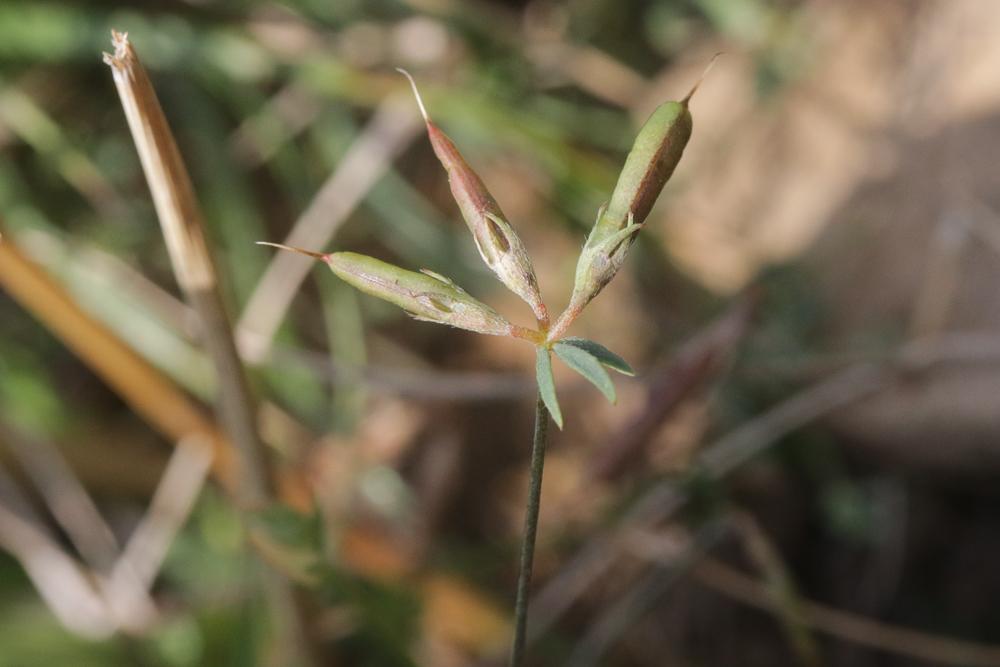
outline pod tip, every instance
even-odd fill
[[[698,79],[685,97],[681,100],[681,104],[686,105],[697,91],[699,87],[715,64],[718,58],[725,53],[720,51],[714,54]]]
[[[321,261],[326,261],[328,255],[299,248],[282,244],[262,241],[259,241],[255,244],[260,245],[269,246],[297,253],[311,257]]]
[[[396,70],[407,78],[410,84],[414,94],[422,116],[426,123],[430,122],[429,117],[414,79],[408,71],[402,68],[396,68]]]

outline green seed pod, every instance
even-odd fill
[[[278,244],[261,242],[259,243],[304,254],[325,262],[336,275],[357,289],[401,307],[415,319],[444,324],[484,334],[506,336],[523,336],[523,330],[513,325],[487,305],[475,299],[449,279],[431,271],[413,272],[365,255],[351,252],[317,253]]]
[[[430,120],[413,79],[405,70],[398,70],[409,79],[425,122],[432,148],[448,174],[451,191],[470,230],[482,259],[506,287],[523,299],[531,308],[536,318],[543,327],[548,325],[548,312],[542,300],[531,260],[523,243],[507,221],[501,209],[480,178],[464,159],[452,141]]]
[[[700,80],[681,101],[668,101],[657,108],[643,126],[638,134],[619,177],[609,203],[602,207],[578,261],[573,296],[563,320],[568,316],[570,321],[610,282],[622,265],[633,242],[664,186],[673,173],[691,136],[693,125],[688,103],[700,84]],[[555,327],[563,331],[569,322],[559,322]]]

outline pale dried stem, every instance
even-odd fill
[[[153,199],[176,278],[199,319],[201,337],[215,365],[219,382],[219,413],[227,431],[239,451],[238,500],[245,508],[262,506],[270,496],[266,456],[256,428],[256,403],[250,392],[244,370],[237,354],[205,236],[203,222],[191,182],[168,124],[151,83],[125,33],[112,32],[114,55],[105,54],[105,62],[111,66],[114,79]]]
[[[141,357],[105,326],[84,312],[59,284],[40,267],[21,253],[8,236],[0,241],[0,286],[40,321],[129,404],[131,408],[171,442],[184,443],[186,448],[202,448],[201,457],[211,461],[215,477],[232,493],[235,489],[232,449],[225,438],[183,391]],[[97,593],[90,588],[81,588],[75,578],[83,577],[81,568],[35,525],[3,514],[0,519],[0,544],[19,557],[33,582],[59,619],[72,631],[88,636],[103,636],[117,629],[140,628],[152,615],[135,606],[143,597],[134,587],[138,579],[122,562],[111,580],[98,576],[96,581],[107,594],[106,608],[100,613],[115,615],[106,619],[94,610]],[[137,570],[150,573],[152,561],[143,562],[129,558],[125,563],[138,563]],[[276,600],[283,610],[289,608],[290,595]],[[297,616],[283,612],[282,623]],[[142,579],[149,581],[152,574],[146,574]],[[195,467],[185,466],[190,474]]]
[[[248,168],[259,166],[266,163],[289,141],[312,125],[324,107],[320,100],[297,83],[292,83],[284,87],[271,97],[261,110],[243,121],[230,137],[229,144],[232,154]]]
[[[91,584],[82,568],[59,545],[46,528],[12,478],[0,467],[0,546],[12,554],[19,561],[44,602],[63,626],[76,634],[95,640],[107,638],[118,629],[118,625],[112,617],[104,601]]]
[[[95,504],[55,446],[40,438],[31,439],[1,424],[0,433],[34,483],[54,516],[93,571],[95,585],[108,606],[116,625],[126,630],[141,631],[154,621],[157,614],[149,592],[170,545],[189,514],[209,472],[212,459],[210,443],[204,441],[204,436],[193,436],[178,444],[145,516],[131,536],[123,553]]]
[[[194,435],[202,436],[201,440],[211,444],[215,472],[225,487],[232,488],[233,472],[229,445],[215,426],[192,400],[161,372],[137,354],[108,328],[83,311],[64,289],[40,267],[21,252],[7,236],[0,245],[0,284],[7,293],[38,319],[126,402],[136,413],[173,443]]]
[[[221,419],[238,452],[237,501],[244,510],[262,507],[271,500],[273,484],[265,451],[257,429],[257,408],[235,342],[205,235],[204,225],[191,182],[168,124],[152,85],[126,35],[112,31],[114,54],[104,56],[110,66],[153,198],[177,280],[199,318],[201,337],[215,366],[219,383],[218,407]],[[278,640],[284,649],[301,661],[307,661],[309,652],[306,642],[305,618],[294,600],[294,592],[289,582],[273,571],[264,574],[273,616],[280,633]]]
[[[151,587],[177,534],[190,514],[207,478],[211,465],[210,449],[195,436],[178,443],[144,517],[131,535],[121,555],[110,572],[105,593],[113,609],[128,609],[136,604],[135,595],[144,595]]]
[[[32,438],[0,422],[0,435],[36,488],[55,519],[63,528],[76,549],[92,569],[105,576],[110,571],[120,552],[118,543],[112,531],[101,515],[95,503],[74,473],[57,447],[43,438]]]

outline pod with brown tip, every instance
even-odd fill
[[[688,103],[706,74],[703,75],[683,100],[665,102],[655,110],[641,128],[629,153],[609,202],[600,211],[578,261],[573,294],[568,312],[576,314],[608,284],[620,268],[639,230],[648,216],[658,196],[678,165],[692,133],[693,122]],[[714,57],[704,73],[713,66]]]
[[[425,122],[432,149],[448,174],[450,189],[463,217],[473,236],[477,248],[483,260],[504,285],[527,303],[542,326],[548,326],[548,312],[542,300],[531,260],[524,245],[504,215],[498,204],[478,175],[468,164],[450,138],[429,118],[413,78],[405,70],[399,69],[401,73],[409,79]]]

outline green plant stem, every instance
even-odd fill
[[[509,667],[521,667],[524,660],[527,624],[528,600],[540,507],[543,472],[549,417],[540,395],[536,405],[534,434],[530,466],[529,496],[526,511],[522,545],[520,555],[520,565],[515,604],[515,625]]]

